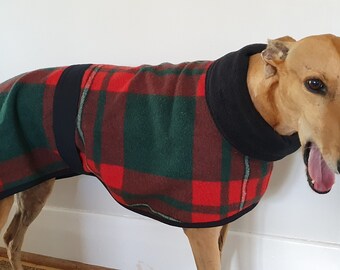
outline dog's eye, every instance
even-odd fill
[[[305,81],[305,84],[304,84],[308,91],[312,92],[312,93],[324,95],[327,93],[327,88],[323,81],[319,79],[313,78],[314,79],[309,79]]]

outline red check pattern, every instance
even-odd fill
[[[82,93],[86,100],[80,111],[82,121],[81,132],[85,134],[84,139],[77,137],[77,142],[83,158],[84,169],[96,175],[104,184],[116,200],[129,209],[173,225],[185,227],[189,226],[211,226],[218,223],[226,223],[245,212],[259,202],[267,187],[273,164],[247,158],[231,146],[221,136],[212,119],[205,100],[205,86],[206,72],[210,65],[210,62],[196,62],[177,65],[165,64],[158,66],[143,66],[136,68],[113,66],[92,67],[94,75],[92,82],[86,82],[90,87]],[[165,137],[173,132],[170,125],[177,125],[172,122],[163,133],[163,126],[168,118],[176,118],[175,113],[183,114],[182,107],[176,112],[177,100],[183,101],[183,106],[190,111],[191,132],[184,132],[182,126],[174,133],[174,139]],[[175,138],[178,133],[182,136],[191,137],[185,142],[190,144],[188,155],[179,156],[169,147],[157,148],[159,137],[164,136],[159,144],[168,139],[170,143],[185,144]],[[176,163],[178,158],[185,167],[183,170],[177,166],[172,168],[172,162]],[[133,148],[132,144],[139,145],[131,155],[129,149]],[[165,112],[168,102],[172,112]],[[248,177],[246,172],[247,168],[251,168]],[[100,111],[101,104],[105,104],[105,108]],[[164,159],[164,163],[156,163],[160,159]],[[95,132],[101,135],[96,140]],[[155,147],[157,156],[152,156]],[[161,165],[166,170],[158,170]],[[177,173],[187,169],[187,173]],[[144,133],[150,134],[142,139]],[[185,145],[181,149],[185,153]],[[192,106],[184,105],[191,102]],[[144,118],[144,113],[149,118]],[[98,133],[98,122],[100,129]]]
[[[256,160],[246,157],[235,149],[221,136],[211,116],[205,98],[206,72],[212,62],[194,62],[175,65],[167,63],[156,66],[125,67],[105,65],[92,65],[85,73],[82,80],[78,119],[79,124],[76,133],[76,141],[85,172],[95,175],[119,203],[131,210],[172,225],[183,227],[200,227],[215,226],[227,223],[244,214],[259,202],[267,187],[272,169],[272,163]],[[33,137],[31,150],[22,150],[18,149],[15,156],[5,155],[1,156],[1,152],[9,153],[8,149],[0,145],[0,197],[5,197],[27,186],[32,186],[48,176],[55,175],[68,168],[61,159],[56,148],[53,130],[53,100],[55,88],[64,68],[39,70],[13,79],[0,85],[0,104],[4,109],[6,100],[13,97],[7,94],[17,90],[17,96],[24,95],[28,91],[32,104],[41,104],[41,113],[33,119],[42,126],[38,137],[33,134],[21,134],[22,138]],[[9,128],[0,126],[0,132]],[[41,86],[36,94],[37,85]]]

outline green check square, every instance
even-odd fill
[[[10,159],[24,154],[31,151],[36,148],[41,148],[48,147],[48,143],[44,132],[43,123],[43,100],[45,85],[41,84],[24,84],[18,83],[13,86],[10,92],[2,93],[0,95],[0,123],[0,134],[4,134],[6,136],[2,136],[2,141],[0,150],[0,161]]]
[[[195,97],[177,97],[150,95],[129,94],[127,100],[124,127],[124,159],[126,168],[138,171],[171,178],[188,179],[192,178],[192,159],[194,128],[195,108]]]

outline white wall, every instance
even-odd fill
[[[133,0],[118,1],[112,0],[60,0],[56,1],[36,0],[12,0],[0,2],[0,82],[22,72],[42,67],[82,63],[107,63],[127,65],[138,65],[144,63],[156,64],[164,61],[175,62],[204,59],[215,59],[244,45],[286,35],[300,38],[308,35],[328,32],[340,35],[339,24],[340,1],[336,0],[296,0],[274,1],[265,0],[249,1],[242,0],[232,1],[175,0],[171,1],[147,0],[143,1]],[[129,212],[116,204],[95,178],[80,177],[75,181],[59,181],[46,209],[30,229],[24,247],[28,251],[122,269],[153,270],[194,269],[193,259],[186,239],[180,229],[167,226]],[[223,270],[263,270],[340,269],[340,181],[336,184],[331,193],[323,196],[313,193],[307,184],[300,152],[277,163],[269,189],[263,201],[252,213],[232,224],[223,260]]]

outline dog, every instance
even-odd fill
[[[41,70],[16,77],[0,85],[0,133],[5,145],[0,147],[0,229],[6,223],[15,195],[18,208],[4,235],[8,256],[13,269],[22,270],[20,254],[26,230],[42,209],[53,188],[55,179],[81,174],[96,175],[119,203],[131,210],[171,225],[182,227],[190,242],[197,269],[221,270],[221,253],[226,236],[228,224],[253,209],[265,191],[269,180],[273,162],[296,151],[302,145],[308,183],[313,190],[322,194],[330,191],[340,170],[340,38],[333,35],[320,35],[305,38],[297,41],[290,37],[269,40],[267,44],[254,44],[227,55],[213,62],[202,61],[175,66],[170,64],[134,68],[99,65],[85,65]],[[40,106],[34,107],[33,101],[41,102]]]

